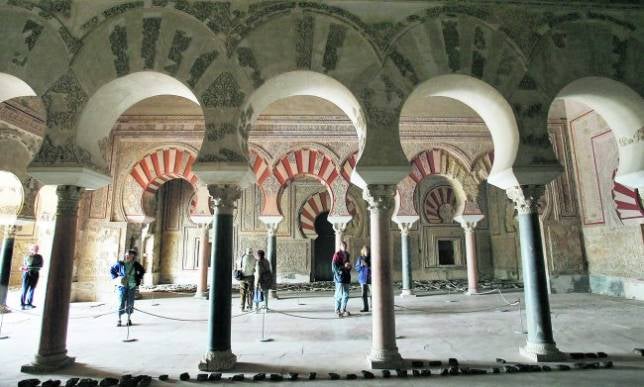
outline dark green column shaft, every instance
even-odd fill
[[[12,260],[15,237],[15,226],[6,226],[2,247],[0,254],[2,260],[0,268],[0,313],[6,304],[7,296],[12,264]]]
[[[210,306],[210,315],[208,327],[209,333],[209,351],[226,351],[231,349],[231,299],[232,279],[231,275],[233,255],[233,214],[223,213],[216,210],[213,219],[213,228],[214,232],[211,259],[212,283],[209,294]]]
[[[538,213],[532,212],[530,213],[519,213],[518,216],[523,273],[524,291],[528,335],[527,342],[537,344],[554,344],[552,329],[547,284]]]

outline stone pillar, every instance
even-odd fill
[[[481,215],[463,215],[453,218],[458,222],[459,222],[464,230],[465,236],[466,262],[467,266],[468,286],[467,294],[477,294],[479,291],[478,283],[479,279],[477,251],[475,229],[477,223],[485,216]]]
[[[241,191],[238,185],[225,185],[208,185],[209,192],[214,201],[214,212],[212,225],[213,229],[213,242],[211,256],[212,283],[209,291],[210,309],[208,328],[208,350],[199,365],[199,370],[214,372],[233,368],[236,363],[236,357],[231,350],[231,306],[233,247],[233,212],[235,201],[241,197]]]
[[[365,199],[369,202],[370,220],[370,230],[372,265],[372,348],[367,360],[371,368],[383,368],[394,369],[402,367],[403,361],[398,351],[396,344],[394,305],[394,296],[392,284],[392,279],[391,233],[389,227],[394,205],[394,199],[396,191],[396,185],[368,185],[364,191]]]
[[[269,294],[271,298],[278,299],[278,294],[276,289],[277,279],[277,232],[279,224],[283,220],[283,216],[260,216],[259,218],[265,225],[267,229],[267,239],[266,258],[269,260],[274,280]]]
[[[413,280],[412,276],[413,268],[411,262],[411,252],[409,242],[409,231],[412,226],[419,218],[418,216],[398,216],[393,219],[397,223],[401,233],[401,251],[402,273],[402,287],[401,296],[414,296],[413,287]]]
[[[16,226],[12,225],[5,225],[4,236],[0,256],[2,260],[0,268],[0,313],[9,313],[10,311],[6,303],[8,293],[8,289],[11,271],[14,243],[15,240]]]
[[[545,186],[519,186],[506,189],[507,195],[514,203],[518,213],[519,230],[523,275],[525,304],[526,312],[528,336],[526,346],[519,349],[522,355],[536,361],[560,361],[566,359],[566,355],[558,350],[553,338],[544,257],[542,246],[538,208],[538,200],[544,194]]]
[[[208,297],[207,286],[208,272],[210,257],[210,251],[208,242],[209,232],[208,224],[201,224],[200,245],[200,254],[199,275],[196,292],[194,297],[201,299],[207,299]]]
[[[57,189],[58,200],[54,234],[51,253],[43,314],[39,348],[38,352],[33,363],[22,366],[22,372],[48,372],[62,368],[74,363],[75,358],[67,356],[66,342],[72,282],[73,260],[75,248],[76,230],[79,202],[83,188],[72,185],[59,185]]]

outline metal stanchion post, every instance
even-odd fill
[[[267,310],[267,308],[265,308],[262,316],[262,320],[261,337],[260,342],[270,342],[274,340],[271,338],[265,338],[265,321]]]
[[[8,336],[3,336],[1,335],[3,324],[4,317],[4,313],[0,313],[0,340],[8,339],[10,337]]]

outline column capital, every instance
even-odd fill
[[[370,184],[363,191],[363,198],[368,202],[370,210],[379,209],[393,209],[395,203],[396,185]]]
[[[241,189],[239,185],[235,184],[209,184],[207,187],[210,195],[213,199],[213,206],[216,214],[232,214],[235,207],[235,203],[241,196]]]
[[[274,235],[277,231],[279,225],[284,218],[283,216],[279,215],[273,215],[271,216],[259,216],[259,220],[266,226],[268,233],[269,237],[270,236]]]
[[[395,216],[391,219],[398,225],[401,235],[405,236],[408,235],[409,231],[415,222],[419,220],[420,216]]]
[[[475,228],[479,221],[483,219],[485,215],[462,215],[454,217],[454,220],[458,222],[464,230],[468,232],[472,232]]]
[[[509,199],[513,201],[516,209],[519,214],[534,214],[538,213],[539,207],[539,200],[545,192],[545,185],[523,185],[521,186],[514,186],[506,189],[506,193]]]
[[[17,232],[20,228],[20,226],[12,225],[5,225],[4,230],[4,238],[14,238]]]
[[[84,188],[79,186],[71,185],[58,185],[56,191],[58,200],[57,203],[57,216],[74,216],[77,214],[78,206],[80,200],[81,194]]]

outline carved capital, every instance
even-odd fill
[[[235,207],[235,203],[241,196],[241,188],[235,184],[212,184],[207,186],[210,195],[213,199],[214,214],[232,214]]]
[[[396,185],[385,185],[376,184],[372,185],[367,185],[367,188],[363,192],[364,199],[368,202],[370,211],[376,211],[380,212],[388,210],[393,210],[395,203]]]
[[[58,199],[57,206],[57,216],[76,216],[78,212],[79,201],[84,188],[82,187],[71,185],[61,185],[57,187],[56,191]]]
[[[270,237],[274,236],[277,232],[279,225],[283,219],[283,216],[260,216],[259,219],[266,227],[269,238]]]
[[[509,199],[513,201],[516,209],[519,214],[534,214],[538,213],[540,203],[539,200],[545,192],[545,185],[523,185],[521,186],[516,186],[506,189],[506,193]]]
[[[4,237],[5,239],[14,238],[16,234],[19,229],[19,226],[13,225],[6,225],[4,229]]]

